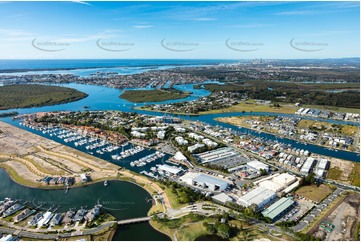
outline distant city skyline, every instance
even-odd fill
[[[72,2],[0,2],[0,21],[4,24],[0,25],[0,59],[252,59],[256,58],[269,59],[295,59],[360,57],[360,5],[358,1],[302,2],[152,2],[92,2],[74,1]]]

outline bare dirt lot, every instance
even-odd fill
[[[330,233],[319,227],[313,234],[319,234],[323,233],[326,237],[322,238],[328,241],[337,241],[356,240],[355,236],[357,227],[360,222],[359,212],[360,202],[360,194],[351,194],[346,197],[343,202],[339,204],[337,208],[330,214],[322,220],[330,223],[334,225],[334,229]]]
[[[327,178],[330,179],[347,183],[352,185],[359,186],[360,178],[359,180],[360,174],[360,167],[357,163],[349,161],[334,158],[330,158],[330,170],[328,171]]]
[[[0,139],[0,166],[8,170],[13,179],[20,183],[30,186],[34,186],[34,184],[39,184],[36,186],[50,186],[37,181],[47,176],[74,176],[78,184],[80,181],[80,174],[86,173],[90,176],[92,180],[98,180],[116,177],[119,167],[100,159],[88,155],[55,142],[10,125],[0,121],[0,129],[4,133]]]

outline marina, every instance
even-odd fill
[[[77,220],[81,217],[85,218],[87,214],[82,210],[92,210],[95,205],[101,205],[103,210],[115,217],[118,220],[122,220],[143,217],[145,217],[152,204],[144,200],[151,197],[147,192],[135,184],[119,181],[111,181],[112,184],[105,188],[103,183],[94,184],[84,187],[70,189],[66,195],[63,190],[48,190],[29,188],[19,185],[12,181],[6,172],[2,169],[0,169],[0,201],[7,200],[7,206],[13,206],[15,202],[23,204],[25,207],[17,211],[13,216],[14,221],[28,223],[28,221],[35,226],[46,216],[47,219],[42,221],[43,225],[49,227],[54,226],[59,219],[58,214],[62,215],[62,226],[73,223],[76,214],[80,210]],[[157,240],[169,240],[169,238],[153,229],[148,223],[130,225],[140,228],[151,237]],[[119,228],[113,240],[130,240],[135,236],[129,229]],[[116,209],[119,203],[127,204],[120,210]],[[135,238],[141,239],[140,235]],[[118,194],[128,194],[121,196]],[[94,197],[92,194],[98,194]],[[136,203],[130,202],[135,200]]]
[[[63,104],[38,108],[15,109],[0,111],[0,113],[12,111],[16,111],[20,114],[39,112],[55,111],[64,110],[75,111],[82,110],[84,105],[90,105],[93,110],[117,110],[127,112],[136,112],[140,114],[155,115],[163,116],[163,113],[142,110],[132,109],[135,106],[131,102],[118,98],[122,91],[107,87],[91,85],[77,84],[71,83],[73,84],[63,84],[62,86],[78,89],[89,94],[87,98],[68,104]],[[256,137],[262,137],[271,140],[277,140],[283,143],[292,145],[293,148],[306,149],[313,153],[359,162],[359,154],[357,153],[340,150],[334,150],[313,144],[306,144],[285,138],[278,137],[274,135],[256,131],[242,127],[242,128],[229,124],[216,121],[214,118],[238,116],[247,116],[251,115],[260,116],[277,116],[277,113],[254,112],[250,113],[244,112],[232,112],[226,113],[200,115],[174,115],[177,117],[187,120],[195,121],[196,120],[207,123],[211,125],[218,125],[228,129],[228,128],[245,133],[251,134]],[[205,96],[209,94],[208,90],[200,89],[194,89],[193,84],[186,84],[184,85],[180,85],[184,91],[193,92],[194,96],[190,96],[186,99],[173,100],[162,102],[160,103],[170,103],[186,101],[189,99],[194,100],[201,96]],[[337,120],[316,118],[314,117],[304,117],[304,119],[324,121],[335,124],[349,124],[359,126],[359,124],[352,122]],[[8,117],[1,119],[15,126],[19,126],[18,121]],[[282,116],[291,117],[298,117],[294,114],[282,114]],[[97,154],[94,150],[86,153],[90,153]],[[50,138],[47,134],[40,134]],[[66,144],[63,139],[61,143]]]
[[[88,134],[84,132],[78,132],[62,127],[55,126],[45,127],[41,125],[31,125],[24,122],[17,123],[20,127],[47,138],[51,139],[60,143],[84,152],[98,157],[136,172],[140,173],[142,171],[151,172],[150,169],[154,165],[167,163],[171,164],[173,162],[168,161],[171,156],[162,152],[157,151],[138,145],[136,145],[128,141],[122,144],[115,144],[100,138],[93,134]],[[66,182],[66,180],[58,180],[55,182]],[[72,137],[78,138],[70,141],[69,141]],[[68,188],[64,191],[67,192]]]

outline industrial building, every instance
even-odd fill
[[[197,155],[197,156],[201,163],[210,163],[222,160],[228,159],[232,157],[239,156],[239,153],[232,149],[233,148],[226,147],[225,148],[221,148],[214,150],[205,152],[198,154]]]
[[[297,187],[299,184],[297,177],[288,173],[280,173],[282,174],[278,174],[267,177],[256,182],[254,183],[261,187],[266,188],[276,193],[281,192],[288,192]]]
[[[179,180],[180,181],[193,186],[212,191],[224,191],[229,185],[230,184],[226,181],[212,176],[199,173],[188,172],[188,173],[180,177]]]
[[[213,200],[220,203],[225,204],[228,202],[232,202],[233,200],[232,198],[224,193],[219,193],[221,194],[218,194],[212,197]]]
[[[257,187],[239,198],[238,203],[243,206],[248,207],[252,205],[253,204],[257,205],[258,209],[261,209],[267,205],[276,198],[276,194],[272,191],[262,187]]]
[[[269,172],[269,166],[259,161],[255,160],[253,161],[251,161],[247,163],[247,165],[259,171],[263,170],[262,169],[266,171],[267,172]]]
[[[167,164],[163,164],[158,166],[158,170],[160,170],[167,173],[174,175],[178,175],[182,173],[183,170],[175,166],[165,165]]]
[[[283,197],[277,201],[270,206],[262,212],[263,216],[272,219],[272,221],[274,221],[286,214],[292,207],[294,203],[293,199],[284,197]]]

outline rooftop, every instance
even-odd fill
[[[283,197],[280,199],[262,212],[263,215],[272,219],[276,218],[276,217],[291,206],[292,206],[294,202],[291,198],[287,198]]]
[[[209,176],[204,174],[200,174],[193,179],[199,183],[201,183],[212,184],[221,186],[222,185],[228,186],[228,182],[225,181],[221,179],[215,178],[217,177]]]

